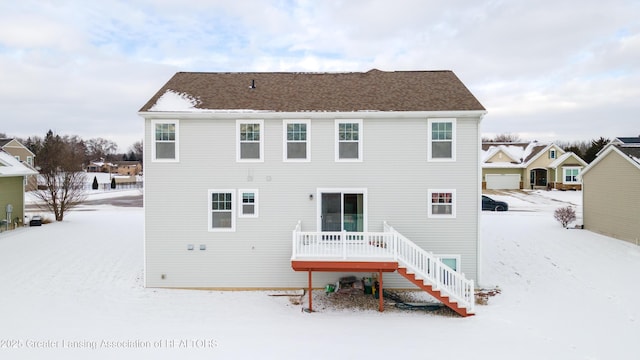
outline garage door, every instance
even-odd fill
[[[520,175],[516,174],[488,174],[485,176],[486,180],[486,189],[520,189]]]

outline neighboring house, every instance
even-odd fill
[[[35,154],[31,151],[25,146],[17,140],[12,138],[4,138],[0,140],[0,148],[16,158],[16,159],[24,164],[32,170],[37,172],[35,165]],[[37,190],[37,176],[33,175],[26,176],[26,185],[25,190],[28,191]]]
[[[617,138],[605,147],[592,162],[582,171],[583,187],[583,222],[585,229],[630,242],[636,245],[640,244],[640,137],[636,138]]]
[[[91,161],[88,166],[87,164],[86,170],[87,172],[94,173],[117,173],[117,165],[112,163],[107,162],[106,163],[104,159],[101,159],[97,161]]]
[[[116,162],[117,172],[119,175],[127,175],[132,176],[139,175],[142,171],[142,164],[138,161],[120,161]]]
[[[92,173],[111,173],[115,174],[122,175],[134,176],[140,174],[142,170],[142,166],[139,161],[121,161],[113,163],[106,162],[102,159],[98,161],[93,161],[88,165],[86,167],[86,171]]]
[[[37,172],[20,161],[14,156],[1,149],[0,150],[0,222],[1,230],[3,231],[17,225],[22,225],[25,213],[24,209],[25,177],[38,174]]]
[[[387,72],[373,70],[363,73],[177,73],[139,110],[145,124],[145,284],[149,287],[245,289],[319,287],[352,273],[375,274],[385,286],[408,288],[413,283],[438,298],[463,316],[473,312],[473,284],[480,276],[480,168],[480,122],[486,111],[452,71],[409,71]]]
[[[487,142],[482,144],[482,163],[483,189],[544,189],[577,190],[581,189],[580,173],[587,164],[577,155],[571,152],[566,152],[555,144],[544,144],[535,142],[507,142],[503,143]]]

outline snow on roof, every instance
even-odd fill
[[[190,95],[185,93],[181,93],[171,90],[167,90],[156,102],[150,109],[152,111],[191,111],[195,110],[200,101],[194,97]]]
[[[167,90],[156,102],[149,110],[150,111],[181,112],[182,111],[196,112],[233,113],[264,112],[269,112],[267,111],[248,109],[216,109],[198,108],[197,106],[201,104],[201,100],[189,94],[182,92],[178,92],[171,90]]]
[[[501,151],[518,164],[514,164],[509,162],[505,163],[511,166],[523,164],[526,158],[527,160],[535,149],[545,145],[534,141],[529,143],[497,143],[494,145],[485,143],[485,147],[489,147],[483,152],[482,161],[485,162],[496,154]],[[493,163],[497,165],[497,162]]]
[[[0,177],[20,176],[31,175],[37,174],[37,172],[32,170],[23,164],[13,156],[2,150],[0,150]]]

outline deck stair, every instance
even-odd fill
[[[475,295],[474,281],[466,278],[464,274],[456,272],[431,253],[421,248],[385,223],[385,232],[393,234],[394,256],[398,263],[398,273],[460,315],[464,317],[474,315]]]
[[[430,252],[426,251],[385,223],[383,232],[313,232],[301,231],[300,221],[293,232],[293,244],[292,265],[295,270],[354,271],[396,271],[418,287],[440,301],[463,317],[474,315],[475,295],[474,281],[465,277],[465,275],[452,269]]]

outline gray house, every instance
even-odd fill
[[[621,137],[615,139],[599,152],[595,160],[582,171],[583,191],[583,220],[585,228],[592,231],[640,245],[640,137]]]
[[[373,70],[363,73],[177,73],[138,111],[145,124],[145,285],[151,287],[241,289],[321,287],[346,274],[374,274],[385,287],[406,288],[419,286],[462,315],[473,314],[473,288],[481,273],[479,228],[481,188],[479,125],[486,111],[452,71],[408,71],[388,72]]]

